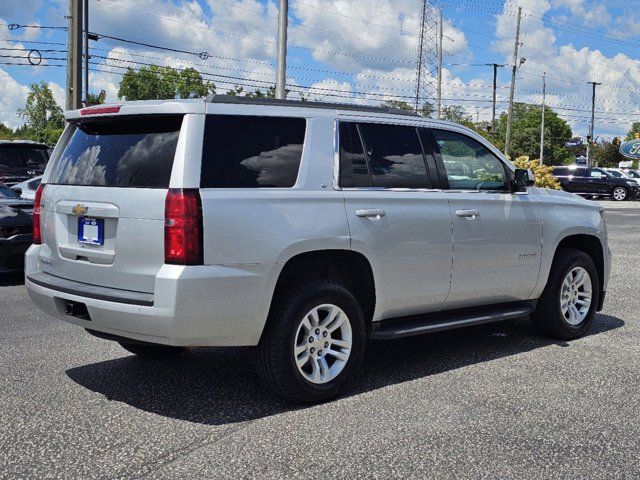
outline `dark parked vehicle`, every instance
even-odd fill
[[[24,263],[24,254],[32,242],[33,236],[33,203],[28,200],[20,199],[15,192],[0,182],[0,272],[23,270]]]
[[[42,175],[50,156],[49,147],[45,144],[24,140],[15,140],[13,141],[0,141],[0,182],[10,186],[24,181],[39,175]]]
[[[637,197],[639,190],[639,184],[634,180],[627,178],[616,178],[603,169],[599,168],[592,168],[569,166],[558,166],[553,168],[553,175],[561,184],[563,190],[584,196],[593,197],[610,197],[614,200],[621,201]]]

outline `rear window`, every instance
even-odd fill
[[[239,188],[292,187],[296,181],[301,159],[307,120],[299,118],[215,115],[209,115],[206,120],[201,175],[201,188]]]
[[[47,149],[30,146],[10,146],[0,146],[0,170],[10,168],[35,168],[42,169],[46,166],[49,156]]]
[[[65,185],[117,187],[167,188],[168,187],[183,116],[162,116],[124,117],[113,119],[79,123],[53,170],[50,183]]]

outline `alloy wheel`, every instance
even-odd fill
[[[585,320],[590,310],[592,298],[592,281],[587,271],[581,267],[575,267],[568,272],[562,284],[560,299],[560,306],[562,314],[566,322],[573,326],[577,326]]]
[[[296,333],[293,351],[296,365],[300,374],[308,381],[315,384],[325,384],[336,378],[344,369],[347,364],[352,348],[352,328],[348,317],[342,309],[332,304],[322,304],[313,308],[302,318]]]

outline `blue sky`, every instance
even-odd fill
[[[490,118],[491,70],[485,63],[511,63],[517,6],[523,6],[520,56],[526,59],[518,73],[516,100],[539,104],[543,71],[547,73],[548,103],[570,123],[576,135],[585,135],[590,106],[590,80],[604,83],[598,89],[596,134],[605,137],[624,134],[632,121],[640,121],[640,12],[627,1],[557,0],[525,0],[505,2],[494,0],[442,0],[445,23],[443,104],[462,104],[474,118]],[[221,93],[234,84],[265,87],[274,81],[275,43],[277,10],[274,2],[249,0],[90,0],[92,31],[139,42],[172,48],[183,52],[170,52],[104,38],[92,43],[94,62],[90,85],[92,91],[106,90],[110,101],[117,100],[117,86],[125,67],[151,63],[167,64],[180,68],[191,66],[206,73]],[[411,100],[415,86],[420,4],[417,0],[290,0],[290,38],[288,78],[295,96],[299,90],[314,99],[374,104],[386,99]],[[28,49],[38,48],[45,57],[64,58],[66,31],[26,27],[9,30],[5,24],[65,26],[66,0],[6,0],[0,4],[0,48],[7,63],[27,63],[9,56],[26,56]],[[21,122],[14,112],[23,104],[29,82],[48,81],[59,101],[63,105],[65,68],[0,65],[0,120],[14,127]],[[499,70],[498,111],[505,110],[510,73],[508,68]],[[64,60],[44,60],[51,65],[62,65]],[[210,56],[204,61],[196,55],[203,51]]]

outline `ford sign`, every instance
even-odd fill
[[[621,144],[619,150],[621,154],[628,158],[635,159],[640,159],[640,140],[632,140],[634,141],[629,141]]]

